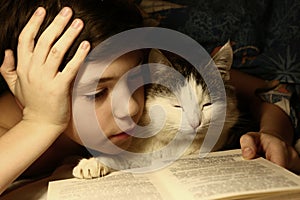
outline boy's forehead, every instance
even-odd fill
[[[80,76],[79,81],[80,85],[95,84],[97,84],[101,78],[103,75],[103,77],[108,76],[114,76],[115,72],[121,72],[129,68],[132,68],[141,64],[143,60],[144,56],[143,57],[143,52],[139,50],[140,51],[135,51],[129,52],[112,61],[106,60],[95,60],[86,62],[84,65],[85,68],[81,74],[78,75]]]

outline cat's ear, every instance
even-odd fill
[[[149,63],[158,63],[168,66],[172,67],[172,65],[170,61],[168,59],[160,50],[156,49],[151,49],[149,53],[148,59]]]
[[[230,75],[229,72],[231,68],[233,60],[233,51],[229,40],[225,45],[221,47],[217,53],[212,58],[220,73],[223,80],[228,80],[230,79]]]
[[[152,79],[158,80],[162,80],[162,76],[160,75],[168,73],[169,69],[169,67],[171,67],[173,66],[167,57],[158,49],[151,49],[148,56],[148,62],[151,63],[156,63],[161,64],[168,67],[150,67],[149,69],[151,73]]]

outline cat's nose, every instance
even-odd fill
[[[190,123],[190,124],[193,129],[197,129],[200,125],[200,121],[199,118],[195,118],[191,120]]]

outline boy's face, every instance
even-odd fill
[[[118,153],[114,151],[110,152],[109,145],[109,141],[115,145],[125,150],[130,144],[132,136],[125,133],[128,132],[134,128],[141,117],[144,107],[144,91],[143,87],[138,87],[138,89],[132,91],[131,88],[135,86],[142,86],[143,84],[141,69],[135,67],[141,63],[143,57],[141,51],[135,51],[123,55],[110,64],[102,74],[97,75],[101,68],[95,61],[92,65],[88,64],[88,68],[95,72],[94,77],[88,79],[94,79],[96,75],[98,79],[97,87],[90,87],[89,81],[90,83],[94,80],[85,80],[78,84],[78,88],[84,88],[77,96],[75,101],[74,101],[77,108],[75,115],[79,116],[83,113],[79,120],[76,120],[76,128],[75,128],[73,119],[69,127],[66,131],[66,134],[74,140],[79,143],[96,150],[109,153]],[[94,105],[93,113],[87,114],[85,108]],[[96,126],[100,127],[102,135],[93,123],[93,115],[97,119]],[[130,69],[131,71],[128,76],[124,76]],[[82,135],[84,135],[85,141],[83,141]]]

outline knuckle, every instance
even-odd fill
[[[31,41],[29,40],[34,40],[34,38],[31,34],[26,32],[27,31],[22,31],[19,36],[18,39],[18,45],[21,45],[26,44],[24,43]]]
[[[58,50],[60,49],[58,48],[54,46],[54,48],[53,46],[50,52],[52,56],[56,59],[60,59],[63,55],[62,51]]]
[[[25,72],[25,71],[23,67],[17,67],[16,70],[16,74],[17,72],[18,76],[20,76],[26,73]]]
[[[5,70],[5,66],[3,64],[0,68],[0,74],[4,76],[8,75],[9,73],[9,72],[6,68]]]
[[[37,46],[42,47],[49,47],[47,46],[51,45],[51,41],[49,41],[49,36],[48,38],[46,34],[45,36],[45,33],[41,35],[39,39],[38,38]]]
[[[23,32],[22,31],[18,38],[18,45],[22,45],[24,43],[25,37],[25,33]]]
[[[281,140],[279,140],[279,144],[284,148],[288,148],[288,144],[285,142]]]

